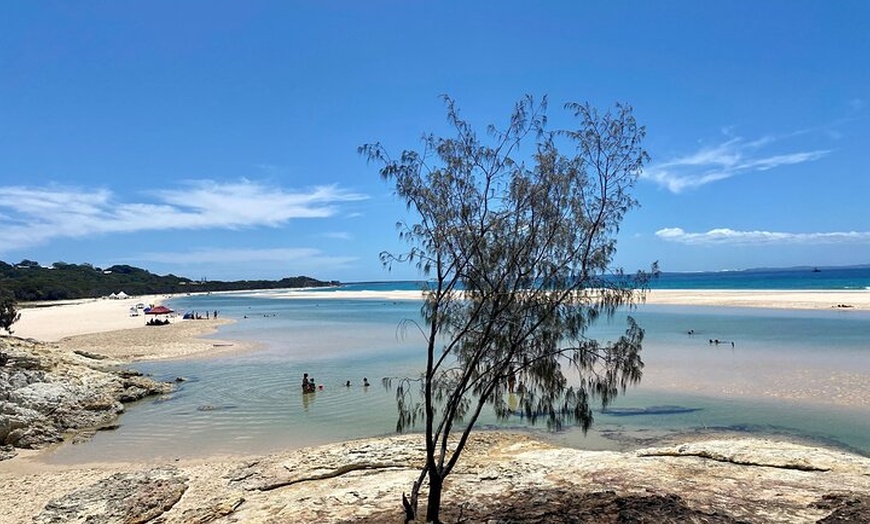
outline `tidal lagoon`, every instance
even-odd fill
[[[48,462],[68,463],[263,453],[395,433],[396,413],[394,394],[380,383],[384,377],[415,376],[423,365],[422,340],[418,332],[420,302],[416,282],[364,283],[303,293],[269,292],[198,295],[172,298],[166,302],[178,311],[218,312],[221,318],[235,320],[216,332],[215,354],[168,361],[135,363],[135,368],[164,380],[183,379],[171,395],[130,405],[116,430],[100,432],[86,444],[61,446],[45,457]],[[870,312],[834,304],[822,310],[666,305],[649,303],[630,312],[646,330],[643,354],[646,366],[642,383],[629,389],[608,411],[598,413],[589,436],[569,427],[558,433],[531,427],[520,416],[500,421],[487,414],[480,427],[528,430],[560,444],[586,449],[624,449],[676,435],[698,432],[730,432],[811,440],[870,456]],[[858,275],[802,271],[761,281],[751,276],[753,289],[765,282],[792,287],[775,289],[845,289],[864,293],[869,280],[866,270]],[[625,320],[620,316],[598,325],[590,335],[609,340],[619,335]],[[717,290],[715,275],[686,275],[677,288],[664,281],[663,288],[686,289],[691,279]],[[302,373],[308,373],[324,388],[306,396],[301,393]],[[225,341],[232,341],[253,349],[228,353]],[[729,286],[744,290],[728,274]],[[794,279],[815,279],[811,287]],[[817,287],[826,273],[833,279]]]

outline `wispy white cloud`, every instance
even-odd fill
[[[111,233],[128,233],[153,230],[218,229],[241,229],[255,227],[277,227],[295,219],[328,217],[336,215],[342,203],[367,199],[366,195],[351,192],[334,185],[321,186],[301,191],[293,191],[246,180],[237,182],[193,181],[178,187],[154,191],[135,201],[119,200],[110,190],[103,188],[38,187],[12,186],[0,187],[0,253],[45,243],[55,238],[81,238]]]
[[[651,165],[642,173],[641,178],[654,182],[674,193],[679,193],[685,190],[696,188],[741,174],[756,171],[765,171],[782,166],[793,165],[817,160],[828,154],[830,150],[815,150],[776,154],[765,151],[781,139],[773,136],[765,136],[752,140],[747,140],[741,137],[733,137],[719,144],[704,146],[692,153]],[[731,134],[729,129],[726,134]]]
[[[686,232],[681,228],[666,228],[658,231],[654,235],[663,240],[690,245],[727,245],[791,244],[814,245],[821,244],[870,243],[870,232],[854,232],[796,233],[761,231],[740,231],[727,228],[718,228],[699,233]]]

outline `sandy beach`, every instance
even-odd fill
[[[219,326],[233,322],[229,319],[212,319],[184,320],[178,315],[170,316],[171,324],[162,326],[147,326],[148,317],[140,309],[135,317],[129,312],[139,304],[159,304],[170,297],[153,295],[118,300],[96,299],[60,302],[21,308],[21,319],[13,326],[15,336],[56,343],[62,348],[91,352],[127,362],[190,357],[196,355],[204,356],[251,349],[254,345],[201,337],[215,333]]]
[[[14,334],[23,338],[32,338],[42,341],[56,341],[69,336],[97,333],[143,327],[149,317],[137,308],[137,316],[131,315],[131,308],[135,308],[139,304],[146,306],[160,304],[165,297],[154,295],[120,299],[89,299],[40,303],[22,304],[20,308],[21,319],[13,325]]]
[[[870,310],[870,291],[866,290],[734,290],[669,290],[652,290],[645,301],[649,304],[680,305],[789,309],[843,309]]]

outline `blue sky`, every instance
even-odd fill
[[[303,275],[346,281],[416,278],[414,268],[381,268],[380,251],[403,251],[394,226],[406,210],[356,148],[378,140],[393,152],[419,147],[423,132],[447,133],[442,93],[454,97],[464,117],[480,127],[504,123],[514,103],[525,94],[549,96],[551,128],[572,125],[562,103],[587,101],[603,109],[618,101],[633,105],[636,119],[648,128],[645,146],[652,158],[634,191],[642,206],[628,214],[619,236],[617,264],[633,272],[657,260],[666,272],[804,265],[820,266],[870,263],[870,177],[867,154],[870,149],[870,3],[862,1],[613,2],[309,1],[12,2],[3,6],[0,39],[0,260],[135,265],[156,273],[229,280]]]

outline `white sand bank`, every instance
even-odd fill
[[[646,303],[650,304],[772,308],[801,309],[853,309],[870,310],[870,290],[685,290],[652,290],[647,297]],[[395,301],[400,300],[421,300],[422,292],[405,290],[385,291],[366,290],[352,291],[345,290],[327,291],[290,290],[285,292],[264,294],[252,292],[259,296],[288,299],[375,299]]]
[[[263,293],[254,291],[249,294],[269,298],[294,299],[377,299],[394,301],[395,300],[420,300],[424,297],[421,291],[399,290],[352,290],[315,291],[302,289],[292,289],[280,292],[273,292]]]
[[[686,305],[799,309],[857,309],[866,310],[870,309],[870,290],[672,290],[654,290],[648,295],[646,303],[651,304]]]

